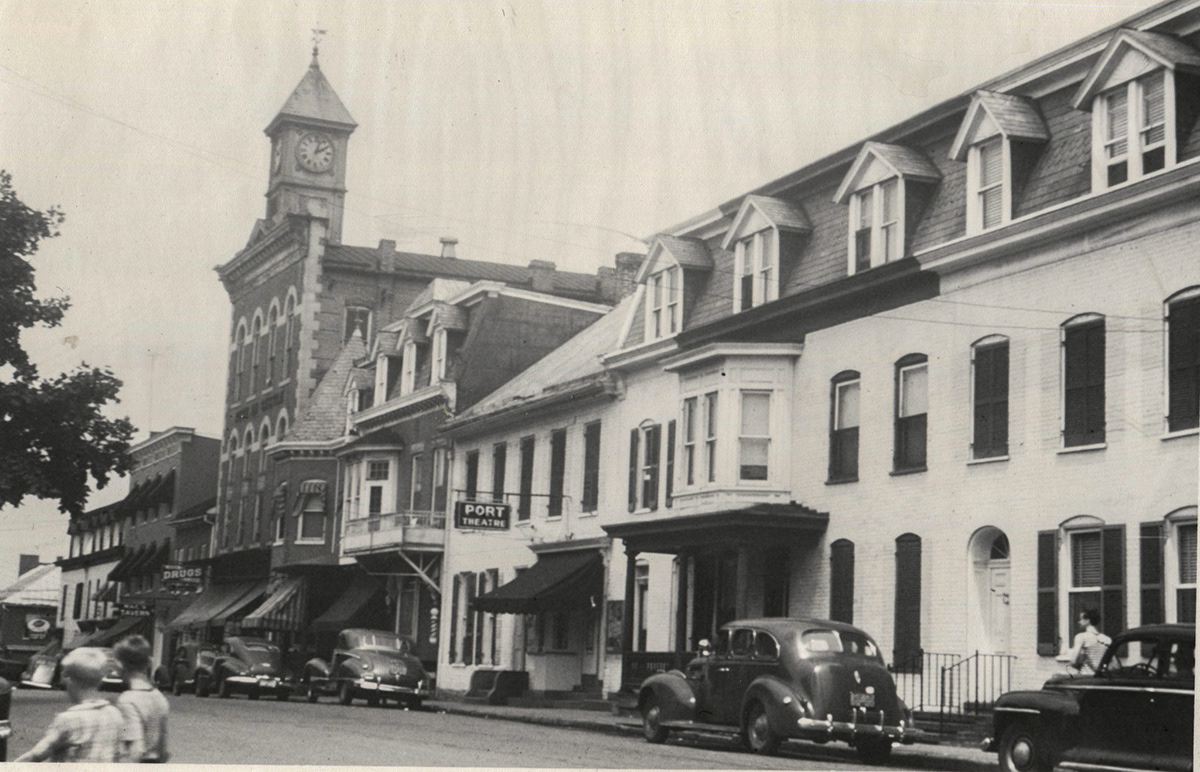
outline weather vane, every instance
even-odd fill
[[[312,49],[313,62],[316,63],[318,55],[321,37],[326,34],[326,30],[313,28],[312,33],[313,51]]]

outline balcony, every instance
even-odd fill
[[[409,510],[370,516],[366,518],[347,521],[342,541],[342,550],[345,555],[363,554],[385,550],[406,549],[443,550],[447,516],[442,512]]]

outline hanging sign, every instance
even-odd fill
[[[508,530],[511,516],[511,505],[503,503],[489,503],[458,501],[455,505],[455,527],[461,529]]]
[[[185,566],[178,564],[167,564],[163,567],[162,578],[162,585],[181,584],[202,585],[205,570],[202,566]]]

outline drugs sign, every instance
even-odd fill
[[[203,583],[204,568],[200,566],[185,566],[178,564],[168,564],[163,567],[162,584],[182,584],[199,585]]]
[[[503,503],[483,503],[459,501],[455,503],[455,528],[463,529],[508,530],[510,521],[511,506]]]

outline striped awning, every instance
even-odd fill
[[[278,585],[274,591],[257,609],[242,620],[241,626],[245,629],[297,632],[301,630],[304,606],[304,579],[299,577],[287,579]]]

